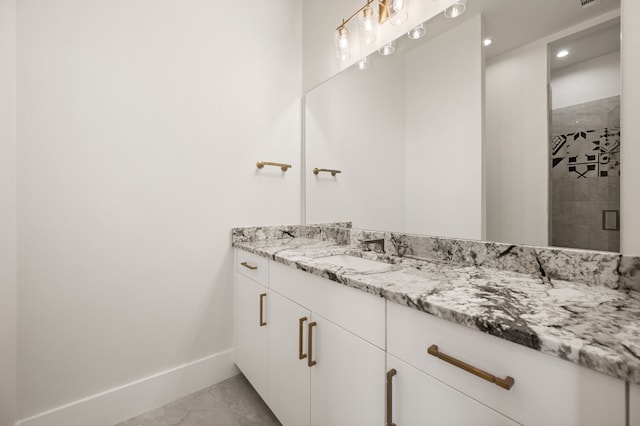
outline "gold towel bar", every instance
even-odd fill
[[[336,176],[336,174],[341,173],[343,173],[339,170],[332,169],[314,168],[313,171],[314,174],[317,175],[321,172],[326,172],[331,173],[332,176]]]
[[[514,379],[509,376],[503,379],[497,377],[489,373],[465,363],[464,362],[438,351],[438,345],[431,345],[428,349],[427,353],[466,371],[507,390],[510,390],[514,383]]]
[[[258,161],[256,164],[257,168],[260,169],[264,168],[265,165],[271,166],[275,166],[280,167],[283,172],[286,172],[289,168],[293,167],[292,166],[288,164],[272,162]]]

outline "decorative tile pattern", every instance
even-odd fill
[[[620,96],[554,110],[552,120],[554,135],[551,141],[551,244],[555,246],[588,249],[619,251],[619,234],[618,230],[602,229],[602,215],[604,210],[619,210],[620,145],[621,139],[619,116]]]
[[[588,130],[553,136],[552,141],[552,177],[557,178],[568,176],[576,178],[594,178],[620,175],[620,128],[604,128],[604,129]]]

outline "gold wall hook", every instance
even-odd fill
[[[258,161],[256,164],[257,168],[260,169],[264,168],[265,165],[271,166],[275,166],[280,167],[283,172],[286,172],[290,167],[291,169],[292,165],[288,164],[272,162]]]
[[[336,176],[336,174],[341,173],[343,172],[340,170],[332,169],[314,168],[313,171],[314,174],[317,175],[321,172],[326,172],[331,173],[332,176]]]

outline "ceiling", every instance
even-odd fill
[[[620,50],[620,18],[606,22],[570,36],[554,42],[549,45],[550,57],[550,68],[552,71],[566,67],[594,58],[618,51]],[[566,50],[571,53],[563,58],[557,58],[556,53],[562,50]]]
[[[487,58],[493,57],[549,35],[557,33],[563,30],[620,8],[620,0],[597,0],[585,7],[581,6],[581,0],[468,0],[467,11],[457,19],[449,19],[440,14],[427,22],[427,34],[420,42],[434,38],[465,21],[479,14],[484,15],[485,35],[491,38],[493,42],[486,50]],[[398,44],[399,50],[409,50],[419,44],[404,37]],[[613,31],[609,25],[610,32],[604,37],[609,39],[608,46],[599,48],[603,51],[611,48],[611,43]],[[563,63],[552,65],[556,67],[567,66],[572,59],[567,58]],[[618,30],[618,47],[619,45],[619,28]],[[580,50],[587,46],[586,42]]]

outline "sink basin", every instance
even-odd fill
[[[319,258],[317,259],[325,263],[329,263],[363,272],[378,271],[388,268],[390,265],[386,263],[345,254],[335,255]]]

